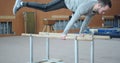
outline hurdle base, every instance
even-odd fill
[[[37,63],[64,63],[63,60],[59,59],[50,59],[48,60],[43,60]]]

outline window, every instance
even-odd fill
[[[12,22],[8,21],[6,22],[0,22],[0,34],[12,34],[13,33],[12,30]]]

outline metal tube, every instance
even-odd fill
[[[33,63],[33,36],[31,34],[29,40],[30,38],[30,63]]]
[[[91,63],[94,63],[94,37],[93,39],[94,34],[92,34],[93,41],[92,39],[91,44],[91,51],[90,55],[91,53],[90,60],[91,58]]]
[[[75,50],[74,48],[75,52],[75,63],[79,63],[79,55],[78,52],[79,54],[78,48],[79,48],[78,46],[78,42],[77,38],[76,40],[77,36],[74,41],[75,43]]]
[[[91,41],[91,63],[94,63],[94,41]]]
[[[46,38],[46,60],[49,60],[49,38]]]

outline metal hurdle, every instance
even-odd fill
[[[70,40],[70,39],[74,40],[74,51],[75,59],[75,63],[79,63],[79,54],[78,49],[79,51],[78,47],[79,49],[78,42],[79,41],[91,41],[91,47],[90,54],[90,58],[91,62],[89,63],[94,63],[94,39],[110,39],[110,37],[108,36],[99,36],[91,34],[85,34],[85,36],[84,37],[80,37],[79,34],[68,34],[66,38],[66,40]],[[49,45],[50,47],[49,42],[50,37],[52,40],[52,38],[56,38],[61,39],[61,35],[60,37],[61,33],[53,33],[41,32],[38,34],[29,34],[23,33],[22,36],[29,36],[30,38],[29,37],[30,47],[30,63],[33,63],[33,36],[38,37],[42,37],[46,38],[46,60],[44,61],[46,61],[50,60],[49,49]],[[58,60],[60,62],[59,63],[63,63],[62,60]],[[46,62],[42,62],[40,63],[44,63]],[[54,60],[52,61],[56,61],[56,60]],[[49,62],[47,63],[52,63],[50,62]],[[59,62],[57,62],[55,62],[57,63]]]
[[[33,63],[33,38],[32,34],[30,34],[29,39],[30,52],[30,56],[29,60],[31,61],[28,62]]]

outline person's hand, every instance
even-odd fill
[[[62,34],[61,37],[62,40],[66,40],[66,36],[68,35]]]
[[[79,37],[84,37],[85,35],[86,34],[83,33],[79,34]]]

